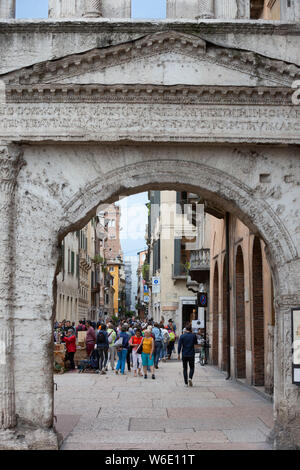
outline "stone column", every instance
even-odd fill
[[[215,14],[214,13],[214,0],[199,0],[199,14],[196,18],[203,19],[201,18],[205,19],[214,18]]]
[[[16,1],[14,0],[3,0],[1,1],[0,2],[0,18],[5,19],[14,19],[15,17],[15,9]]]
[[[272,395],[273,394],[274,386],[274,326],[272,325],[268,325],[268,329],[267,352],[266,370],[265,383],[265,390],[268,394]]]
[[[215,0],[215,2],[216,18],[225,19],[233,19],[237,18],[238,9],[237,6],[237,0]]]
[[[238,7],[237,18],[240,19],[250,19],[250,0],[237,0],[237,9]]]
[[[15,403],[14,376],[13,343],[14,334],[13,321],[13,285],[14,263],[13,257],[14,251],[14,192],[18,174],[22,166],[23,162],[19,148],[15,146],[0,145],[0,218],[1,222],[0,239],[0,270],[1,274],[0,279],[0,430],[10,429],[16,426]]]
[[[279,294],[276,299],[276,317],[274,341],[274,412],[275,424],[269,438],[273,443],[274,447],[279,450],[285,450],[300,449],[300,387],[296,385],[292,384],[292,345],[291,322],[291,308],[295,308],[300,306],[300,301],[299,286],[296,286],[295,293]],[[291,262],[289,269],[294,275],[296,279],[299,272],[299,266],[297,272],[293,273],[293,267]],[[293,282],[286,273],[287,280],[290,281],[290,285],[293,289]]]
[[[102,1],[100,0],[85,0],[85,6],[84,17],[100,17],[102,16],[101,5]]]

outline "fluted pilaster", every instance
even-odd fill
[[[100,0],[86,0],[85,2],[85,6],[84,17],[101,17],[102,15],[101,5],[102,1]]]
[[[21,152],[18,147],[11,145],[0,146],[0,218],[1,222],[0,239],[0,270],[1,274],[0,281],[0,429],[7,429],[12,428],[16,425],[15,406],[14,373],[13,350],[13,341],[14,335],[12,299],[13,293],[13,275],[14,273],[13,250],[14,202],[14,193],[18,174],[23,163]]]
[[[237,18],[238,12],[238,7],[237,0],[215,0],[215,3],[216,17],[222,19],[233,19]]]
[[[198,18],[204,18],[202,19],[208,18],[206,19],[213,18],[214,18],[215,15],[214,10],[214,0],[199,0],[199,14]]]

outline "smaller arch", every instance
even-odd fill
[[[236,294],[235,305],[236,327],[236,374],[237,378],[246,378],[246,335],[245,330],[246,326],[245,317],[245,295],[244,262],[244,258],[242,249],[239,244],[236,252],[235,269],[235,280]]]

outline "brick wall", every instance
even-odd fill
[[[214,271],[213,290],[213,326],[212,324],[213,329],[212,340],[213,338],[212,349],[212,364],[217,365],[218,365],[218,350],[219,322],[218,308],[219,290],[219,284],[218,263],[216,262]]]
[[[261,251],[260,241],[256,236],[255,238],[253,247],[252,270],[253,302],[253,348],[252,346],[253,354],[253,385],[260,386],[264,386],[264,371],[265,367],[264,360],[264,315],[263,290],[262,254]]]
[[[243,254],[240,245],[237,250],[236,259],[236,372],[238,378],[246,378],[246,364],[245,341],[245,310],[244,287],[244,267]]]

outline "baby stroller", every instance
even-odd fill
[[[99,357],[97,349],[94,349],[91,353],[89,359],[83,360],[80,361],[78,365],[78,372],[81,373],[88,371],[92,371],[95,373],[99,373]]]

